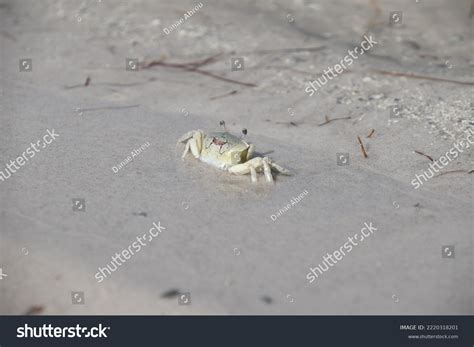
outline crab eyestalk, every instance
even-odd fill
[[[226,129],[226,125],[224,120],[221,120],[220,123],[221,128],[222,127],[224,131],[228,131]]]

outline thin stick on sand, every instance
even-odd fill
[[[466,170],[453,170],[451,171],[447,171],[439,174],[433,177],[439,177],[447,174],[458,173],[469,173],[467,174],[471,173]],[[472,169],[471,172],[473,171]]]
[[[362,153],[365,158],[368,158],[368,155],[364,146],[362,142],[362,141],[358,135],[357,138],[360,145]]]
[[[429,76],[417,75],[412,73],[390,72],[392,71],[380,70],[374,69],[373,71],[380,74],[392,76],[397,77],[404,77],[417,79],[421,79],[433,81],[443,82],[454,83],[464,85],[474,85],[474,82],[466,81],[461,81],[442,78]]]
[[[164,59],[156,60],[145,63],[139,65],[140,69],[146,69],[150,68],[154,66],[162,66],[164,67],[181,69],[187,71],[194,72],[226,82],[245,86],[252,87],[256,87],[256,84],[250,83],[242,82],[214,74],[210,72],[198,69],[200,67],[206,65],[215,61],[222,53],[197,61],[188,63],[168,63],[164,62]]]
[[[342,117],[330,119],[329,120],[328,116],[325,116],[325,122],[318,124],[318,126],[321,126],[329,123],[333,121],[340,120],[352,119],[351,118],[350,116],[346,117]]]
[[[220,98],[221,98],[232,95],[236,94],[239,91],[235,90],[232,90],[232,91],[225,94],[214,96],[209,98],[210,100],[214,100]]]
[[[132,108],[140,106],[140,104],[133,104],[135,105],[117,106],[108,106],[92,108],[78,108],[78,111],[83,112],[91,111],[106,110],[110,110],[125,109]]]
[[[430,160],[430,161],[434,162],[433,158],[430,156],[420,151],[416,150],[414,150],[414,152],[420,155],[424,156]]]

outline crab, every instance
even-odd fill
[[[257,183],[257,173],[263,172],[267,182],[273,183],[272,170],[285,175],[291,175],[288,170],[275,163],[269,157],[253,157],[254,153],[254,145],[250,144],[243,140],[243,137],[238,137],[227,132],[212,132],[208,134],[201,130],[192,130],[183,135],[178,141],[178,143],[185,143],[185,148],[182,157],[183,161],[190,150],[196,159],[233,174],[240,175],[250,174],[252,183]],[[245,128],[242,133],[246,134]]]

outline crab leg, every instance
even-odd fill
[[[185,146],[185,148],[181,158],[182,158],[183,161],[190,148],[190,146],[189,141],[188,141]]]
[[[246,163],[242,163],[244,164],[239,164],[232,166],[228,169],[229,172],[234,174],[241,175],[248,174],[250,169],[249,170],[249,165]]]
[[[257,181],[257,175],[256,171],[254,167],[250,165],[249,168],[250,173],[251,175],[251,179],[252,183],[256,183]]]
[[[284,175],[291,175],[290,171],[277,164],[272,162],[271,164],[270,164],[273,169],[278,172]]]
[[[271,172],[271,168],[266,158],[262,160],[264,172],[266,179],[269,183],[273,183],[273,178]]]
[[[193,134],[193,138],[196,142],[197,148],[199,153],[203,152],[202,151],[202,133],[203,132],[197,131]]]
[[[179,140],[178,143],[186,141],[186,145],[182,157],[183,160],[190,149],[192,153],[195,158],[199,158],[202,150],[202,131],[198,130],[194,130],[196,131],[191,131],[182,136]]]
[[[259,172],[262,166],[262,158],[258,157],[256,157],[247,162],[240,164],[235,165],[229,168],[228,171],[234,174],[240,175],[244,175],[250,173],[252,183],[256,183],[257,181],[257,170],[258,168]],[[269,166],[268,169],[270,169]]]
[[[255,167],[247,162],[246,163],[234,165],[228,169],[229,172],[238,175],[244,175],[250,173],[251,175],[251,179],[252,183],[256,183],[257,181],[257,176]]]
[[[195,158],[199,158],[200,156],[200,151],[198,145],[198,143],[195,138],[192,138],[186,143],[190,145],[190,148],[192,153]]]

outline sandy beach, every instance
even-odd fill
[[[0,267],[6,276],[0,278],[0,314],[173,314],[439,315],[474,314],[472,157],[469,142],[473,127],[474,46],[471,2],[463,0],[379,1],[354,0],[318,1],[118,1],[0,0],[1,87],[0,144]],[[190,155],[181,161],[184,146],[176,141],[189,130],[221,131],[220,121],[237,137],[247,128],[246,141],[255,145],[257,155],[266,156],[292,172],[291,177],[275,173],[273,186],[260,173],[254,185],[248,175],[232,175],[201,162]],[[336,71],[311,96],[304,90],[330,67]],[[324,262],[328,269],[310,282],[308,272]],[[366,35],[378,43],[356,53]],[[114,260],[116,270],[103,270],[100,283],[96,274]],[[23,157],[15,172],[7,164]],[[339,251],[329,266],[324,256]],[[365,234],[348,245],[349,236]],[[365,223],[376,227],[368,235]],[[44,138],[53,128],[57,136]]]

